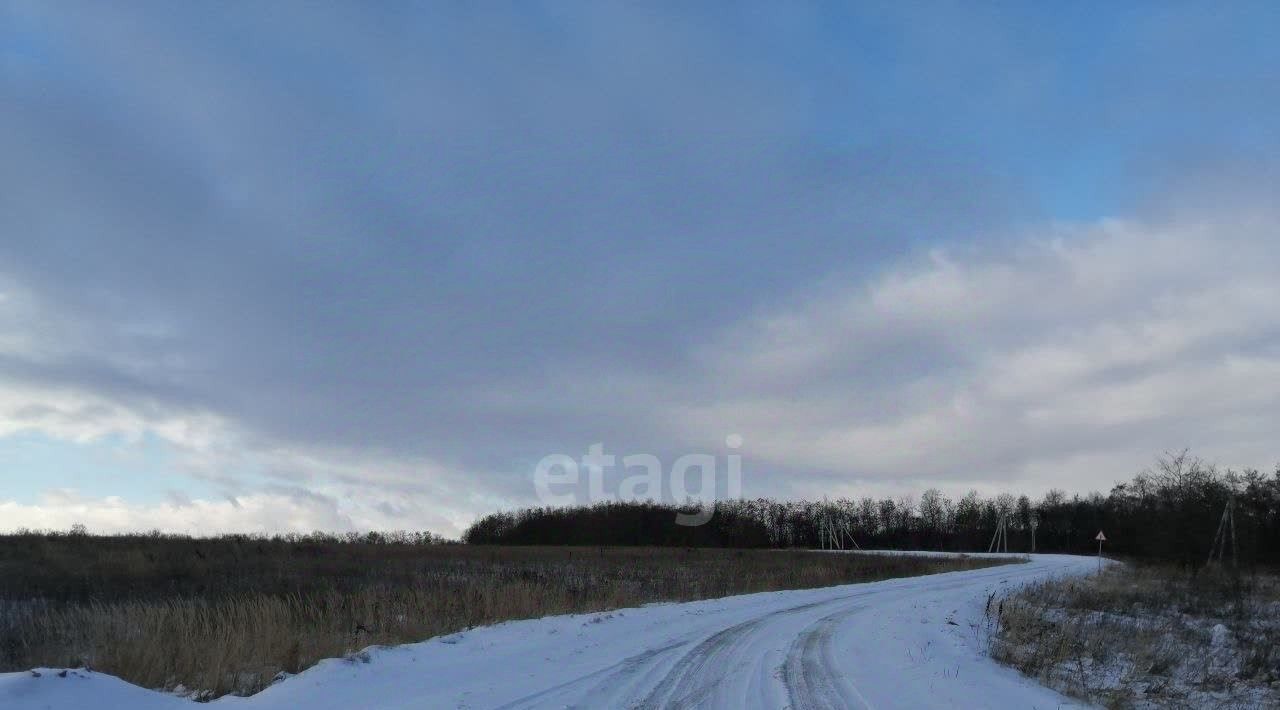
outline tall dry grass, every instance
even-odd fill
[[[185,577],[168,580],[172,593],[132,581],[164,579],[149,565],[173,569],[154,549],[112,551],[122,567],[98,565],[93,575],[105,582],[84,599],[80,570],[68,574],[75,592],[58,595],[58,577],[43,570],[30,573],[45,593],[13,600],[0,610],[0,668],[11,670],[42,666],[89,666],[149,688],[183,688],[202,698],[257,692],[283,672],[296,673],[324,658],[342,656],[369,645],[406,643],[497,621],[617,608],[667,600],[689,600],[763,591],[824,586],[989,566],[993,560],[841,555],[798,551],[646,548],[580,548],[444,546],[376,546],[359,549],[307,549],[296,554],[261,555],[276,564],[257,561],[235,574],[234,555],[224,554],[207,540]],[[89,552],[51,548],[65,560]],[[349,567],[363,552],[364,568]],[[90,551],[96,543],[91,537],[81,542]]]
[[[987,607],[995,632],[991,645],[992,656],[1063,692],[1114,708],[1241,708],[1280,707],[1280,576],[1269,574],[1236,575],[1220,568],[1193,570],[1167,565],[1117,565],[1089,578],[1050,581],[1031,585]]]

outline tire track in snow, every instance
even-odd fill
[[[791,710],[820,710],[850,708],[876,709],[841,670],[833,649],[833,638],[838,627],[851,615],[869,607],[869,603],[852,606],[823,617],[801,631],[789,648],[782,670],[782,678]],[[1020,569],[1015,566],[994,568],[960,579],[932,585],[925,591],[934,593],[971,587],[977,582],[999,579],[1001,583],[1036,576],[1037,572],[1029,568]]]
[[[798,605],[739,623],[710,635],[687,652],[650,691],[646,696],[630,706],[642,708],[691,707],[702,706],[719,689],[731,668],[758,660],[754,658],[740,654],[756,633],[773,620],[845,600],[841,598]]]
[[[741,669],[765,661],[758,647],[778,629],[769,627],[787,618],[823,607],[841,607],[800,628],[788,648],[779,674],[785,696],[794,710],[813,708],[874,708],[841,672],[831,649],[834,632],[848,616],[872,605],[874,598],[896,590],[884,589],[853,592],[845,595],[771,611],[704,635],[684,636],[680,641],[635,654],[607,667],[506,704],[503,708],[561,707],[678,708],[711,707],[733,707],[743,699],[730,697],[733,691],[740,691]],[[1009,578],[1009,568],[993,568],[959,579],[939,581],[929,586],[931,592],[967,587],[984,578]],[[687,649],[672,661],[672,654],[683,648]]]
[[[600,670],[571,680],[512,701],[500,706],[496,710],[516,710],[520,708],[538,707],[540,702],[548,700],[557,694],[562,693],[591,680],[600,680],[585,697],[594,697],[596,692],[623,683],[628,677],[638,674],[657,658],[688,643],[681,641],[657,648],[646,650]]]
[[[792,644],[788,652],[782,675],[790,706],[794,710],[839,710],[844,708],[859,707],[874,710],[870,702],[840,673],[833,657],[832,638],[835,628],[850,615],[868,607],[864,604],[847,608],[822,618],[802,631]]]

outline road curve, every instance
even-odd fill
[[[775,599],[726,614],[719,622],[672,628],[661,643],[608,667],[511,700],[504,708],[622,707],[637,708],[841,708],[1018,707],[1068,707],[1072,702],[988,661],[981,652],[986,636],[984,605],[990,594],[1017,584],[1056,574],[1082,573],[1092,569],[1093,561],[1076,557],[1038,556],[1028,563],[988,569],[776,595]]]

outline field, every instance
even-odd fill
[[[404,643],[499,621],[782,589],[799,589],[990,566],[993,560],[837,555],[799,551],[666,548],[518,547],[449,545],[403,536],[256,538],[243,536],[206,539],[160,536],[95,537],[82,535],[22,534],[0,537],[0,671],[45,666],[88,666],[148,688],[174,689],[202,698],[257,692],[283,673],[296,673],[322,659],[346,655],[370,645]]]
[[[1247,708],[1280,707],[1280,575],[1257,573],[1235,575],[1221,568],[1191,569],[1167,565],[1116,565],[1087,578],[1043,582],[1025,588],[1002,601],[993,599],[987,610],[996,632],[991,647],[994,657],[1063,692],[1114,708]]]

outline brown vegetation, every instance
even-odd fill
[[[198,697],[253,693],[269,684],[281,672],[297,672],[326,657],[341,656],[369,645],[405,643],[497,621],[623,607],[664,600],[687,600],[780,589],[815,587],[988,566],[991,560],[839,555],[798,551],[626,548],[509,547],[420,544],[422,540],[314,537],[279,539],[236,537],[201,539],[159,536],[97,537],[32,534],[0,537],[0,670],[88,665],[146,687],[199,689]]]
[[[1044,582],[1026,587],[1002,601],[994,599],[988,610],[996,632],[991,647],[994,657],[1061,691],[1115,708],[1243,708],[1280,707],[1280,576],[1263,574],[1236,575],[1217,566],[1192,572],[1180,567],[1115,565],[1089,578]]]

